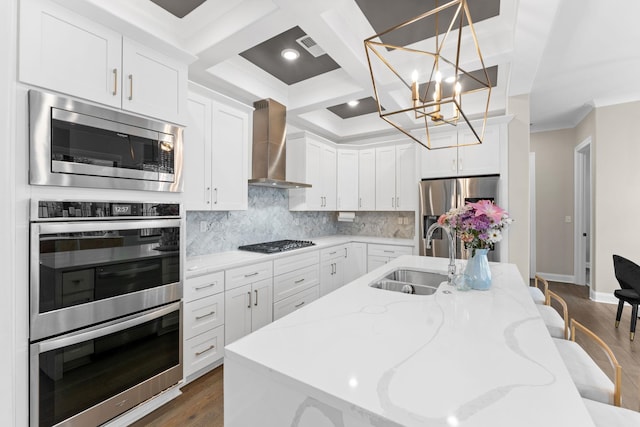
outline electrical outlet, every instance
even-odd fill
[[[207,232],[208,230],[208,225],[207,221],[200,221],[200,232]]]
[[[409,223],[409,219],[408,217],[404,217],[403,219],[403,223],[404,225],[408,225]]]
[[[398,217],[398,224],[401,225],[403,224],[403,217]]]

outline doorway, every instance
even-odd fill
[[[590,286],[592,274],[590,258],[591,234],[591,214],[592,210],[591,177],[592,164],[591,163],[591,137],[588,137],[574,148],[574,216],[575,220],[574,233],[574,272],[576,284],[585,285]]]

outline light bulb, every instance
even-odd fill
[[[458,81],[455,85],[454,90],[455,88],[455,93],[456,95],[460,95],[461,91],[461,85]]]
[[[290,61],[292,61],[296,59],[300,56],[300,53],[295,49],[285,49],[281,51],[281,56],[286,59]]]
[[[411,77],[413,83],[417,82],[418,78],[418,72],[417,70],[413,70]]]
[[[437,71],[435,75],[435,80],[437,84],[441,83],[442,79],[442,75],[440,71]]]

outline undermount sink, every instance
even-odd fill
[[[434,294],[442,283],[447,281],[447,275],[416,270],[404,269],[398,269],[391,272],[378,281],[369,285],[375,288],[397,292],[420,295],[430,295]]]

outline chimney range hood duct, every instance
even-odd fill
[[[286,181],[286,107],[270,98],[254,102],[253,129],[252,178],[248,181],[249,185],[288,189],[299,188],[308,188],[312,185]]]

